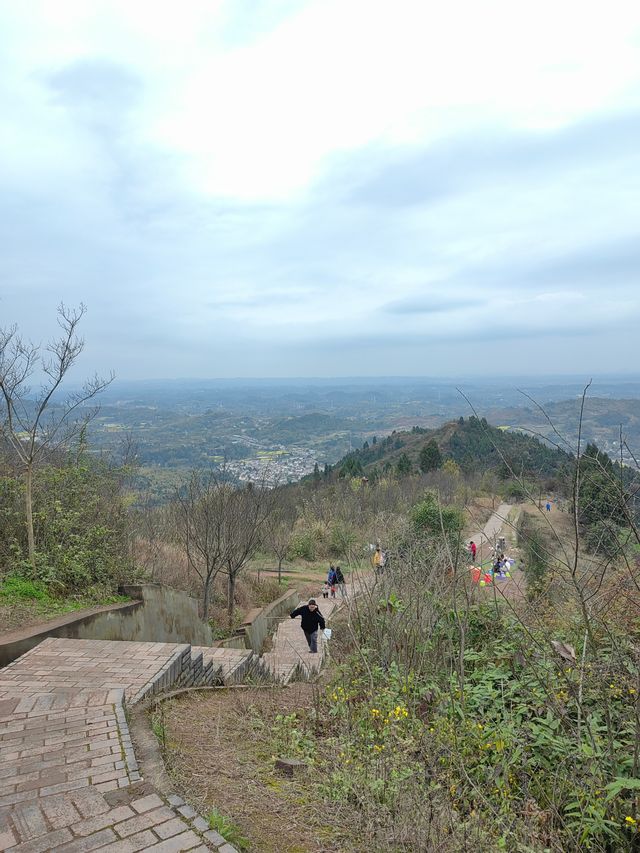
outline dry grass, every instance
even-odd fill
[[[299,683],[286,688],[234,690],[194,694],[165,703],[165,722],[169,746],[167,759],[169,770],[179,791],[204,815],[214,808],[237,825],[250,842],[249,850],[264,853],[328,853],[332,851],[362,851],[350,837],[349,823],[342,810],[317,800],[314,776],[306,774],[289,779],[274,770],[271,729],[276,715],[310,710],[314,703],[314,685]]]
[[[0,605],[0,631],[4,634],[19,629],[25,629],[39,624],[46,620],[47,616],[37,609],[30,603],[17,603],[10,605]]]
[[[498,508],[500,501],[496,498],[492,498],[488,496],[476,496],[468,505],[465,510],[469,535],[475,535],[476,531],[483,528],[493,513]]]
[[[200,600],[202,593],[202,581],[189,566],[185,554],[181,549],[158,540],[151,541],[140,538],[135,542],[135,555],[136,563],[147,575],[151,580],[186,592]],[[262,573],[259,580],[249,567],[239,574],[235,589],[236,622],[240,623],[245,614],[251,609],[267,604],[279,597],[287,588],[285,584],[280,587],[274,577]],[[210,615],[211,622],[222,627],[227,625],[226,605],[227,589],[227,575],[219,574],[213,581]]]

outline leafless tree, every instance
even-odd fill
[[[33,517],[33,479],[35,467],[42,456],[68,447],[70,441],[82,431],[97,411],[96,407],[86,408],[86,404],[106,388],[114,378],[113,374],[107,379],[95,375],[84,382],[80,390],[71,393],[59,403],[56,398],[67,375],[83,351],[85,341],[77,335],[77,327],[87,310],[82,303],[78,309],[70,309],[61,303],[57,310],[61,334],[44,347],[25,341],[19,334],[16,325],[0,330],[0,430],[11,448],[24,475],[25,485],[25,506],[29,561],[35,563],[35,543]],[[28,383],[35,373],[42,375],[42,384],[39,391],[34,392]]]
[[[233,621],[235,589],[237,577],[258,548],[264,526],[273,508],[273,493],[264,487],[264,483],[238,488],[223,479],[224,473],[194,471],[185,489],[177,490],[175,501],[177,529],[184,546],[189,564],[201,580],[203,591],[203,619],[208,618],[213,579],[220,573],[227,576],[227,608],[229,623]]]
[[[212,471],[203,472],[193,471],[186,487],[176,490],[174,502],[176,529],[180,540],[184,546],[189,565],[202,582],[202,600],[203,620],[208,618],[212,584],[222,566],[224,554],[224,544],[222,540],[219,520],[224,514],[224,502],[226,494]]]
[[[294,504],[282,493],[273,495],[277,502],[267,519],[264,529],[264,541],[274,554],[278,562],[278,583],[281,583],[282,564],[287,554],[289,547],[297,513]]]
[[[232,489],[226,504],[227,511],[222,521],[226,546],[222,572],[227,575],[227,611],[229,626],[232,626],[235,604],[235,586],[237,578],[259,546],[264,528],[273,510],[274,502],[273,491],[266,488],[264,480],[257,484],[250,484],[240,489],[234,489],[227,485],[226,489]]]

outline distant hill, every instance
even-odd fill
[[[473,416],[448,423],[437,429],[429,430],[418,428],[405,432],[395,432],[383,439],[347,455],[333,469],[338,472],[370,474],[376,471],[382,472],[397,468],[402,456],[408,457],[412,470],[419,470],[420,452],[429,441],[435,441],[444,460],[452,458],[465,472],[494,470],[504,476],[510,476],[510,469],[519,475],[532,475],[546,477],[555,477],[567,474],[572,458],[569,454],[531,436],[514,431],[501,429],[491,425],[485,420]]]
[[[629,449],[622,448],[623,462],[633,464],[632,454],[637,457],[640,453],[640,399],[618,399],[599,397],[586,397],[582,422],[582,439],[584,443],[591,442],[614,458],[620,458],[620,429]],[[553,437],[557,443],[550,421],[558,432],[567,442],[567,448],[573,450],[576,446],[581,404],[581,398],[544,403],[543,409],[548,418],[536,407],[508,407],[492,410],[486,414],[493,423],[530,431],[545,437]]]

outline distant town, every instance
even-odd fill
[[[314,470],[317,460],[312,451],[303,447],[292,446],[288,448],[280,445],[272,449],[259,451],[256,458],[237,460],[233,460],[227,463],[225,467],[227,472],[232,474],[239,482],[259,482],[269,486],[274,486],[297,481]]]

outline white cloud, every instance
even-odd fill
[[[393,324],[380,319],[390,301],[445,297],[462,304],[456,311],[402,317],[406,335],[455,341],[491,322],[498,310],[508,325],[526,331],[600,329],[603,342],[621,316],[634,317],[639,309],[624,263],[603,282],[586,280],[585,265],[563,269],[550,281],[535,282],[534,270],[555,259],[632,238],[640,218],[639,151],[589,142],[573,157],[582,127],[640,111],[640,5],[635,2],[552,2],[396,0],[392,3],[360,0],[267,0],[259,5],[241,0],[190,0],[185,4],[139,0],[34,0],[0,8],[0,209],[5,243],[0,270],[1,313],[26,325],[34,299],[50,312],[60,299],[89,302],[88,333],[103,341],[91,350],[110,354],[109,330],[117,329],[123,352],[136,352],[136,334],[144,338],[149,368],[169,375],[178,361],[170,346],[181,347],[197,373],[212,341],[229,348],[241,337],[249,341],[242,362],[253,375],[270,364],[292,362],[277,349],[294,341],[305,353],[305,364],[324,363],[323,335],[354,342],[375,330],[381,355],[396,356]],[[353,189],[395,155],[405,185],[399,193],[394,170],[374,188],[375,202]],[[609,350],[612,358],[627,355],[620,335]],[[602,308],[593,294],[605,286],[609,302]],[[81,95],[91,73],[96,73],[95,91]]]

